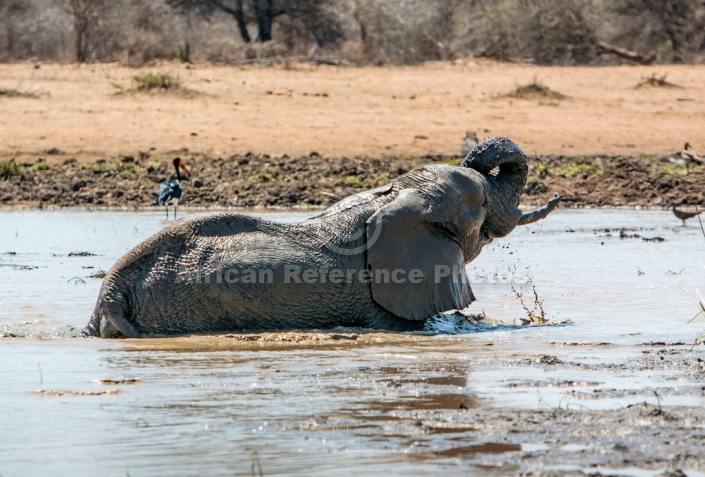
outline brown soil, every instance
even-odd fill
[[[367,68],[324,67],[302,64],[284,67],[224,67],[165,64],[148,69],[178,76],[186,91],[151,93],[137,92],[131,78],[141,71],[112,65],[0,65],[0,88],[24,93],[0,99],[0,166],[11,159],[25,166],[19,175],[0,183],[0,206],[101,206],[133,207],[154,205],[159,182],[170,176],[169,158],[180,154],[195,173],[193,182],[185,184],[184,206],[325,206],[354,192],[380,185],[413,167],[436,162],[456,162],[466,131],[475,131],[479,138],[506,134],[549,168],[541,172],[535,159],[524,203],[534,205],[557,191],[563,193],[569,206],[607,205],[656,206],[703,203],[702,172],[686,175],[684,169],[664,161],[688,141],[697,149],[704,122],[705,66],[563,68],[475,61],[407,67]],[[665,77],[676,87],[643,86],[646,78]],[[551,94],[512,95],[536,87]],[[588,170],[577,161],[597,164]],[[50,167],[42,166],[34,165],[42,158]]]
[[[351,194],[386,184],[392,179],[422,164],[437,163],[458,163],[460,158],[427,155],[422,157],[348,158],[342,157],[326,158],[316,155],[304,157],[246,155],[227,158],[207,158],[182,151],[193,174],[190,180],[182,182],[184,189],[181,205],[192,207],[269,207],[292,206],[314,207],[327,206]],[[594,206],[630,206],[661,207],[684,204],[705,204],[705,192],[702,187],[705,169],[700,166],[686,174],[685,167],[671,163],[667,158],[633,158],[598,156],[589,158],[541,157],[531,159],[530,174],[522,201],[524,205],[542,204],[556,192],[563,194],[563,206],[575,207]],[[125,207],[130,208],[156,206],[159,183],[175,176],[171,163],[144,155],[141,159],[132,157],[97,163],[79,163],[69,160],[66,164],[35,162],[22,163],[18,175],[0,182],[0,205],[13,207]]]

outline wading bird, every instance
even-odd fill
[[[163,182],[160,186],[158,201],[159,205],[166,205],[166,215],[168,220],[168,208],[173,199],[174,203],[174,219],[175,219],[179,200],[182,195],[182,187],[180,183],[182,177],[180,173],[180,167],[188,177],[192,174],[190,172],[186,167],[180,157],[174,157],[172,162],[176,171],[176,180]]]
[[[683,222],[683,226],[687,225],[686,224],[686,220],[696,216],[697,215],[701,213],[702,213],[702,211],[694,212],[690,212],[679,210],[674,206],[673,206],[672,210],[674,215]]]

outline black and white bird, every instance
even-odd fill
[[[174,208],[174,219],[175,219],[179,200],[182,195],[182,187],[180,183],[182,179],[180,169],[182,169],[186,175],[190,177],[191,173],[186,167],[180,157],[174,157],[172,162],[176,171],[176,180],[170,181],[164,181],[160,186],[158,201],[159,205],[166,205],[166,215],[168,220],[168,208],[173,200]]]

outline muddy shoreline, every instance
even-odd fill
[[[197,208],[248,208],[257,207],[286,208],[290,207],[309,208],[326,207],[349,195],[383,185],[414,168],[427,164],[459,164],[461,157],[434,155],[395,157],[323,157],[315,153],[302,157],[260,155],[251,153],[223,158],[181,150],[157,156],[142,152],[138,155],[96,159],[91,162],[79,161],[60,151],[49,150],[33,156],[24,153],[17,161],[0,163],[0,207],[37,208],[59,208],[66,207],[134,209],[159,205],[156,200],[160,182],[175,178],[170,161],[173,153],[182,156],[192,173],[190,180],[183,181],[184,193],[180,205]],[[541,205],[556,192],[564,195],[562,207],[630,207],[667,208],[673,205],[705,205],[705,192],[702,187],[705,168],[697,165],[688,171],[684,165],[673,162],[672,156],[651,156],[633,157],[611,156],[572,157],[562,156],[535,156],[530,159],[529,177],[521,203],[528,206]]]

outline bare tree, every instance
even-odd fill
[[[587,17],[586,13],[591,2],[583,0],[534,0],[527,3],[524,12],[527,21],[522,25],[523,29],[522,33],[523,41],[531,45],[530,52],[531,56],[538,64],[585,64],[594,60],[598,55],[597,39],[592,26]]]
[[[15,17],[25,14],[30,8],[26,3],[20,0],[8,0],[0,2],[0,19],[3,19],[1,27],[5,30],[4,40],[5,45],[2,45],[3,41],[0,39],[0,45],[4,46],[4,52],[0,52],[0,57],[6,56],[10,58],[12,57],[14,52],[17,34]]]
[[[423,0],[355,0],[352,16],[358,28],[363,52],[368,59],[380,63],[389,61],[395,63],[416,63],[422,61],[447,59],[449,55],[448,48],[453,31],[452,16],[459,2],[454,0],[445,0],[430,2]],[[407,13],[413,11],[413,16]]]
[[[615,4],[614,9],[619,14],[632,18],[640,17],[647,23],[652,25],[655,34],[665,36],[670,44],[672,55],[672,62],[681,63],[685,62],[690,51],[699,49],[702,40],[703,20],[705,13],[702,0],[623,0]]]
[[[274,0],[253,0],[253,8],[255,12],[256,21],[258,26],[259,37],[259,41],[264,42],[272,40],[272,24],[275,18],[286,13],[286,10],[279,8],[274,8]]]
[[[89,38],[93,24],[97,21],[99,9],[103,6],[105,0],[63,0],[63,6],[72,17],[75,33],[75,52],[77,60],[82,63],[88,61],[89,49]]]
[[[286,14],[277,19],[277,40],[282,40],[289,51],[307,52],[310,57],[316,52],[320,53],[329,48],[337,46],[344,37],[341,21],[344,14],[339,3],[329,0],[297,0],[289,3],[289,8]],[[314,43],[313,49],[310,44]]]
[[[255,22],[258,34],[255,40],[261,42],[271,41],[272,37],[272,25],[276,18],[290,12],[291,8],[275,7],[275,0],[250,0],[246,2],[242,0],[166,0],[170,5],[184,12],[196,9],[206,12],[218,10],[232,16],[236,23],[242,40],[246,43],[251,43],[253,40],[248,29],[248,23]],[[288,4],[293,2],[276,2]]]

